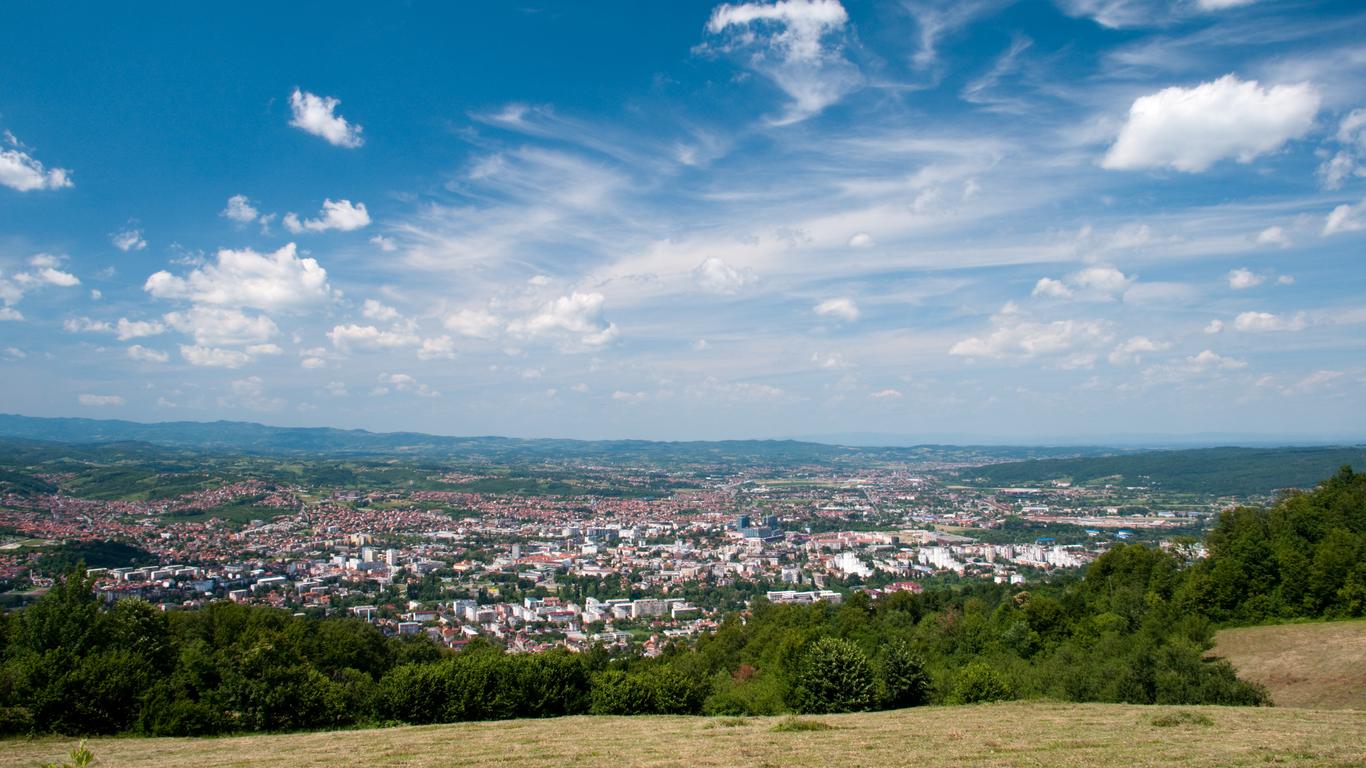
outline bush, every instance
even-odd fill
[[[957,675],[953,690],[950,696],[950,703],[966,704],[999,701],[1011,698],[1012,692],[1002,675],[985,662],[975,661],[964,666]]]
[[[834,730],[836,727],[820,721],[805,719],[790,716],[773,725],[772,732],[801,732]]]
[[[922,705],[928,701],[930,684],[922,659],[912,651],[908,643],[903,640],[889,644],[883,654],[880,666],[883,705],[887,708],[902,708]]]
[[[799,673],[796,691],[796,703],[799,711],[812,713],[864,711],[872,708],[876,702],[873,668],[865,654],[852,642],[828,636],[817,641],[807,651]]]

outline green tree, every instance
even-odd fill
[[[825,637],[812,644],[806,653],[798,675],[795,695],[797,708],[804,712],[815,713],[864,711],[872,708],[876,702],[874,669],[862,650],[849,641],[833,637]]]

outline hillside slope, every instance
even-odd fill
[[[1216,644],[1210,655],[1226,658],[1238,671],[1240,677],[1267,686],[1275,705],[1282,707],[1334,708],[1366,711],[1366,620],[1261,626],[1222,630],[1215,636]]]
[[[775,732],[779,718],[722,719],[695,717],[576,717],[305,734],[207,739],[103,739],[90,742],[100,764],[130,768],[257,768],[318,768],[345,765],[404,766],[408,768],[466,766],[721,766],[957,766],[975,764],[1003,766],[1144,766],[1361,765],[1366,759],[1366,712],[1205,707],[1158,707],[1017,702],[969,707],[923,708],[877,713],[803,718],[834,726],[828,731]],[[42,739],[0,743],[0,767],[33,765],[62,757],[71,740]],[[1192,716],[1164,726],[1164,717],[1182,713]]]

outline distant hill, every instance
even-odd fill
[[[176,448],[270,454],[292,453],[313,454],[457,456],[505,462],[576,459],[652,463],[760,462],[775,463],[830,463],[843,461],[889,460],[920,464],[950,463],[981,464],[997,461],[1097,454],[1106,449],[1078,447],[954,446],[856,447],[790,440],[741,440],[674,442],[619,440],[524,439],[489,436],[458,437],[406,432],[381,433],[330,428],[290,428],[235,421],[147,423],[79,418],[45,418],[0,414],[0,437],[72,443],[141,443]]]
[[[1122,485],[1151,485],[1167,491],[1222,494],[1269,494],[1284,488],[1308,488],[1346,464],[1359,470],[1366,467],[1366,446],[1345,447],[1213,448],[1144,452],[1119,455],[1040,459],[994,464],[964,471],[961,477],[989,485],[1014,485],[1066,480],[1081,485],[1106,482]]]

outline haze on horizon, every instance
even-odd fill
[[[1058,436],[1240,434],[1328,440],[1366,436],[1366,11],[1359,3],[1252,0],[871,1],[783,0],[776,2],[508,6],[249,5],[222,12],[194,5],[133,14],[116,7],[24,2],[7,5],[0,41],[0,412],[156,421],[221,419],[443,434],[677,439],[874,434],[1037,442]]]

